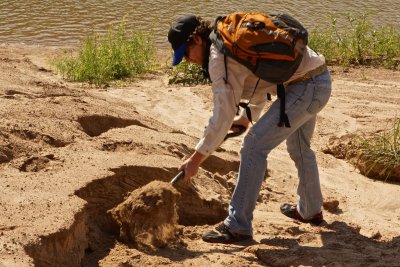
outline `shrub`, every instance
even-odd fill
[[[189,63],[183,60],[180,64],[173,68],[168,71],[168,75],[170,76],[169,83],[170,84],[196,85],[197,84],[206,84],[210,83],[210,80],[204,76],[204,70],[199,66],[198,65]]]
[[[97,85],[105,84],[110,81],[127,78],[135,74],[141,74],[153,69],[156,49],[153,40],[147,35],[141,32],[129,33],[125,30],[123,21],[116,29],[111,29],[105,34],[101,35],[97,33],[93,33],[83,39],[79,51],[75,53],[70,52],[66,55],[55,60],[54,64],[57,70],[66,78],[72,81],[87,82]]]
[[[364,13],[360,15],[353,15],[348,13],[343,15],[330,15],[331,26],[323,29],[317,28],[310,33],[310,37],[309,46],[315,50],[321,53],[325,56],[328,63],[334,64],[338,64],[347,66],[352,64],[357,65],[362,65],[381,66],[392,69],[399,69],[400,57],[400,31],[396,28],[389,25],[379,26],[375,26],[370,22],[368,13]]]
[[[357,151],[357,165],[363,167],[359,169],[368,176],[382,177],[385,179],[392,177],[400,181],[400,119],[395,119],[393,126],[390,130],[386,130],[369,138],[358,136],[355,140],[352,150]]]

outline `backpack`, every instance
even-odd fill
[[[219,17],[215,20],[214,29],[210,35],[210,39],[217,49],[225,55],[225,68],[227,76],[226,56],[229,56],[245,66],[261,79],[277,84],[277,94],[281,101],[281,116],[278,126],[282,126],[291,127],[285,111],[285,90],[283,85],[295,72],[300,64],[308,42],[308,32],[297,20],[286,14],[246,13],[237,12],[223,17]],[[239,103],[240,106],[245,108],[251,122],[251,116],[248,104]]]

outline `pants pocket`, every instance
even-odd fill
[[[317,83],[312,83],[314,87],[314,91],[312,100],[310,104],[306,110],[312,114],[315,114],[321,111],[322,109],[327,103],[330,97],[331,91],[331,86],[330,81],[328,82],[321,83],[315,82]]]
[[[323,105],[321,105],[321,102],[317,99],[313,99],[310,105],[308,106],[307,111],[312,114],[316,114],[317,113],[322,109]]]

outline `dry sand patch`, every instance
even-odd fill
[[[262,187],[254,216],[254,243],[227,246],[204,243],[200,238],[203,233],[226,216],[230,196],[232,192],[239,163],[240,137],[228,141],[206,161],[190,187],[175,186],[181,197],[176,199],[177,231],[178,242],[174,246],[148,251],[119,241],[120,227],[108,212],[123,204],[127,197],[154,183],[167,183],[174,177],[181,162],[191,154],[211,112],[210,88],[206,86],[187,87],[169,86],[161,73],[122,88],[95,88],[82,84],[65,82],[52,71],[45,60],[57,51],[52,48],[4,45],[0,47],[0,171],[2,176],[0,203],[0,266],[209,266],[281,266],[294,265],[335,266],[397,266],[400,261],[399,252],[400,215],[399,185],[368,179],[344,159],[338,159],[322,152],[331,138],[340,138],[346,134],[375,132],[393,120],[393,112],[400,107],[400,74],[383,70],[346,70],[334,69],[332,99],[318,118],[318,125],[312,144],[320,164],[321,183],[325,199],[325,224],[318,228],[302,224],[285,217],[279,211],[279,204],[296,200],[296,171],[282,143],[269,157],[268,174]]]

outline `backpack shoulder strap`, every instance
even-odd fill
[[[285,127],[289,128],[291,127],[289,121],[287,114],[285,112],[285,88],[283,84],[278,84],[277,87],[277,95],[280,100],[280,120],[278,124],[279,127],[285,126]]]

